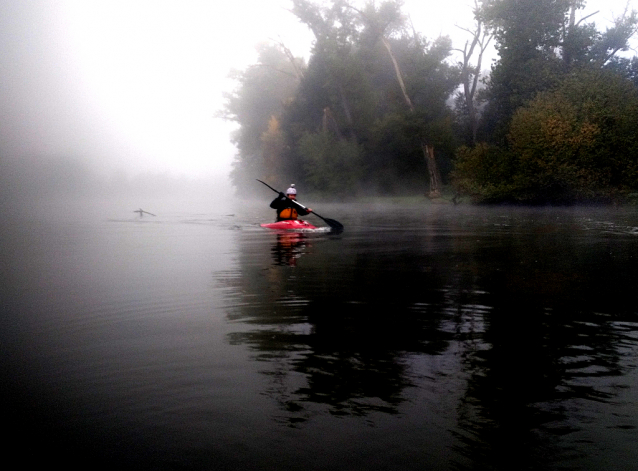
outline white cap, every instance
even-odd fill
[[[290,195],[291,194],[297,195],[295,194],[297,193],[296,191],[295,184],[291,184],[290,186],[291,187],[287,189],[286,194]]]

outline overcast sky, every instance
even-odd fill
[[[69,157],[87,162],[105,175],[119,168],[131,174],[147,172],[192,176],[228,174],[234,151],[228,136],[232,126],[214,117],[223,104],[223,94],[234,86],[227,77],[231,68],[244,68],[255,60],[254,44],[273,38],[281,38],[295,54],[307,57],[313,36],[287,10],[289,0],[173,1],[149,0],[0,0],[0,158],[32,159],[36,164],[44,159]],[[461,47],[466,37],[455,25],[471,26],[471,0],[449,0],[443,1],[405,0],[404,12],[410,14],[416,29],[431,39],[443,34],[451,34],[456,46]],[[589,0],[586,12],[601,11],[595,18],[599,24],[622,12],[626,0]]]

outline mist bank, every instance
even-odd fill
[[[9,160],[3,162],[0,177],[0,212],[5,216],[12,215],[35,216],[37,212],[55,203],[66,204],[100,201],[111,201],[117,205],[133,205],[132,210],[150,201],[178,201],[217,204],[222,201],[226,202],[231,198],[232,190],[229,180],[223,176],[207,176],[195,177],[171,174],[166,172],[150,172],[135,174],[130,174],[123,170],[116,170],[110,173],[99,173],[79,158],[59,157],[61,158]]]

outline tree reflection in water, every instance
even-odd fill
[[[275,260],[263,258],[263,248],[254,243],[242,262],[240,276],[231,277],[237,301],[229,304],[229,319],[250,325],[253,329],[232,333],[230,342],[250,346],[271,382],[267,393],[279,403],[282,422],[295,426],[321,413],[367,417],[378,412],[400,416],[404,413],[421,414],[425,423],[438,420],[452,437],[450,464],[456,469],[499,469],[509,467],[512,454],[528,469],[581,465],[588,446],[596,447],[595,434],[603,428],[609,439],[629,443],[636,438],[636,418],[621,404],[609,418],[616,396],[629,388],[638,353],[635,287],[638,283],[638,242],[583,229],[582,221],[573,215],[559,224],[513,214],[497,225],[485,220],[443,217],[418,230],[359,233],[313,239],[313,253],[306,252],[310,243],[303,238],[282,243],[279,237],[271,251]],[[455,409],[442,418],[434,417],[431,403],[453,401]],[[414,403],[412,390],[429,390],[430,404]],[[308,255],[296,264],[279,262],[301,253]],[[433,365],[424,375],[418,368],[424,358]]]
[[[358,255],[354,264],[343,265],[340,252],[328,254],[328,259],[315,264],[327,254],[303,258],[310,264],[296,267],[293,271],[279,271],[281,259],[289,260],[310,244],[305,236],[284,239],[279,234],[272,250],[273,259],[265,277],[260,277],[259,272],[245,273],[239,279],[243,291],[253,293],[258,301],[244,306],[230,317],[260,326],[254,331],[233,333],[230,338],[233,343],[250,345],[255,351],[257,360],[269,362],[274,368],[264,373],[272,378],[271,394],[278,399],[289,423],[304,421],[324,409],[334,415],[353,415],[362,416],[376,410],[396,415],[406,387],[414,386],[405,352],[436,354],[444,352],[452,334],[439,328],[441,319],[437,312],[445,295],[427,286],[439,286],[441,282],[431,282],[418,260],[410,256],[394,258],[391,265],[384,256]],[[315,244],[334,241],[338,236],[327,235]]]

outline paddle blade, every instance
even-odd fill
[[[330,226],[333,231],[337,231],[340,232],[344,230],[344,226],[339,222],[333,219],[325,218],[324,217],[324,221]]]
[[[313,211],[313,212],[310,213],[318,217],[326,222],[331,228],[334,232],[340,232],[344,230],[344,226],[339,222],[333,219],[326,218]]]

